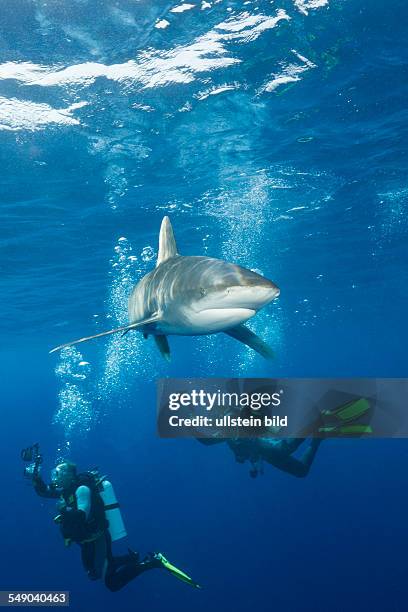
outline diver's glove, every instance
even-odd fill
[[[50,487],[46,484],[42,478],[41,474],[38,472],[34,474],[33,473],[32,482],[34,489],[38,495],[42,496],[46,496],[48,494]]]
[[[79,543],[85,540],[89,537],[89,531],[85,512],[81,510],[67,509],[61,513],[60,526],[61,532],[65,540],[71,540]]]

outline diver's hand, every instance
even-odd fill
[[[32,474],[31,482],[33,486],[37,491],[37,489],[41,492],[47,490],[47,486],[39,472],[36,472]]]

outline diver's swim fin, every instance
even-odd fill
[[[166,336],[164,335],[154,335],[154,339],[157,346],[162,356],[163,356],[169,363],[171,359],[170,350],[169,344]]]
[[[119,332],[123,332],[124,334],[133,329],[137,329],[142,327],[156,322],[160,319],[160,315],[156,313],[156,314],[149,318],[139,322],[133,323],[110,330],[103,332],[90,336],[81,338],[58,346],[49,351],[50,353],[84,342],[101,337]]]
[[[259,337],[253,332],[242,324],[236,327],[226,330],[223,332],[232,337],[253,349],[261,355],[266,359],[272,359],[274,356],[272,349]]]
[[[371,408],[370,403],[366,398],[360,398],[356,400],[348,402],[334,409],[321,411],[321,416],[324,423],[319,429],[319,433],[328,433],[348,435],[360,435],[366,433],[373,433],[372,428],[366,418],[364,422],[360,419],[371,416],[369,413]]]
[[[181,570],[173,565],[166,559],[162,553],[155,553],[154,556],[156,561],[160,562],[162,567],[171,573],[173,576],[195,588],[201,589],[202,587],[197,583],[193,581],[191,577]]]

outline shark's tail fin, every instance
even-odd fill
[[[110,330],[93,335],[75,340],[58,346],[52,349],[49,353],[52,353],[67,347],[71,346],[97,338],[120,332],[126,333],[132,329],[136,329],[144,326],[150,324],[154,323],[159,319],[158,315],[154,315],[147,319],[134,323],[123,326]]]

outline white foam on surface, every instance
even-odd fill
[[[247,12],[240,13],[221,23],[216,26],[216,30],[220,30],[228,33],[222,37],[225,40],[242,40],[246,42],[254,41],[263,33],[268,30],[275,28],[281,21],[288,21],[291,19],[284,9],[278,9],[274,16],[261,14],[253,15]]]
[[[273,17],[261,14],[254,15],[244,12],[218,24],[212,30],[198,37],[191,44],[177,46],[169,50],[147,49],[141,52],[137,58],[116,64],[106,64],[98,62],[88,62],[65,66],[48,66],[26,62],[8,62],[0,65],[0,79],[12,79],[29,86],[50,87],[54,86],[63,87],[75,85],[86,87],[91,85],[101,77],[131,87],[152,88],[166,85],[170,83],[189,83],[195,80],[196,75],[228,67],[241,62],[239,58],[232,56],[225,45],[232,40],[245,43],[254,41],[263,33],[277,26],[280,22],[290,20],[289,16],[284,10],[278,9]]]
[[[308,15],[309,11],[316,9],[321,8],[328,5],[328,0],[294,0],[294,4],[299,11],[305,15]]]
[[[283,66],[282,72],[279,74],[275,74],[272,79],[267,81],[260,89],[260,93],[265,92],[269,93],[275,91],[278,87],[301,80],[301,75],[305,72],[316,67],[314,63],[307,58],[300,54],[296,50],[292,50],[292,52],[301,63],[289,63]]]
[[[237,84],[226,85],[228,84],[212,88],[203,92],[199,92],[195,97],[199,100],[204,100],[210,96],[215,96],[228,91],[232,91],[238,88],[240,86]]]
[[[170,9],[170,12],[175,13],[182,13],[186,11],[191,10],[193,7],[194,9],[196,5],[192,4],[184,3]]]
[[[36,103],[26,100],[20,100],[16,98],[10,98],[0,97],[0,130],[14,131],[23,130],[35,131],[53,124],[63,126],[80,125],[80,120],[72,115],[74,111],[86,105],[86,101],[73,104],[66,108],[58,109],[44,103]]]
[[[163,29],[167,28],[170,24],[170,22],[165,19],[162,19],[155,23],[155,28],[159,29]]]

